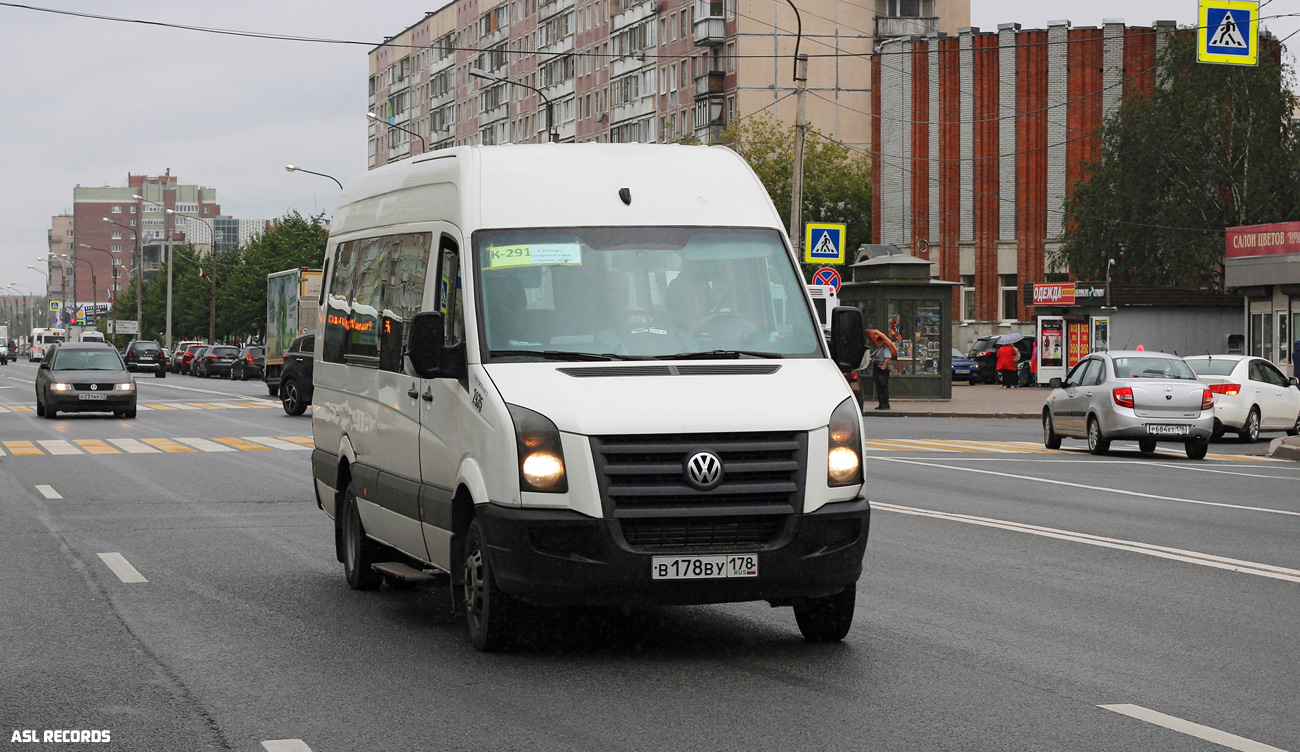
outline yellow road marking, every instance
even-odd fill
[[[277,405],[263,403],[245,402],[233,402],[232,405],[244,407],[266,409],[274,408]]]
[[[148,407],[157,410],[174,410],[178,409],[178,408],[162,404],[154,403],[142,403],[142,407]]]
[[[22,413],[30,413],[34,412],[34,409],[29,407],[12,407],[9,409],[13,412]]]
[[[98,439],[91,439],[87,440],[74,440],[74,443],[81,447],[91,454],[121,454],[119,450]]]
[[[314,440],[312,437],[294,436],[281,436],[276,438],[306,446],[314,446]]]
[[[198,450],[178,443],[170,439],[160,438],[145,438],[140,440],[146,444],[164,452],[172,453],[195,452]]]
[[[211,440],[244,451],[275,451],[270,447],[235,437],[223,437],[221,438],[212,438]]]
[[[184,403],[191,406],[202,409],[210,410],[217,409],[221,409],[221,406],[215,405],[211,403],[196,403]]]
[[[30,441],[4,441],[3,443],[13,456],[43,456],[44,452],[38,448]]]

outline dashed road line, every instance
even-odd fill
[[[147,579],[119,553],[115,552],[96,554],[123,583],[148,583]]]
[[[1133,704],[1098,705],[1098,707],[1216,744],[1242,752],[1285,752],[1285,750],[1203,725],[1199,724]]]
[[[46,499],[53,500],[62,499],[63,497],[49,485],[36,485],[35,489],[43,495]]]
[[[260,742],[266,752],[312,752],[311,748],[301,739],[285,739],[281,740],[272,740]]]

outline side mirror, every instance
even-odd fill
[[[445,338],[443,316],[441,312],[420,312],[415,314],[411,321],[408,349],[406,355],[410,362],[412,370],[421,378],[437,378],[440,374]]]
[[[836,306],[831,313],[831,356],[841,371],[847,373],[857,369],[866,351],[864,336],[864,328],[862,312],[857,308],[846,306]]]
[[[1300,389],[1300,377],[1290,377],[1290,386]]]
[[[1061,378],[1057,377],[1050,379],[1048,387],[1055,389],[1062,388],[1063,382]]]

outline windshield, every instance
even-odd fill
[[[1151,378],[1197,380],[1196,375],[1184,361],[1169,358],[1157,357],[1115,357],[1114,364],[1116,378]]]
[[[1204,375],[1226,376],[1231,374],[1238,361],[1234,359],[1190,358],[1186,362],[1197,374]]]
[[[475,237],[484,338],[491,359],[548,358],[569,361],[595,355],[615,359],[692,357],[819,357],[822,353],[819,331],[805,302],[805,289],[776,230],[700,228],[621,227],[492,231],[478,232]]]
[[[115,351],[107,350],[63,350],[58,352],[54,361],[51,366],[52,370],[119,371],[124,369],[119,356]]]

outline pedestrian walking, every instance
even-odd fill
[[[892,344],[886,339],[884,342],[878,342],[871,358],[872,375],[875,393],[878,401],[877,410],[889,410],[889,375],[892,364],[894,350]]]
[[[997,351],[996,360],[997,370],[1002,380],[1002,389],[1015,388],[1017,384],[1017,364],[1018,354],[1016,348],[1011,344],[1003,344]]]

